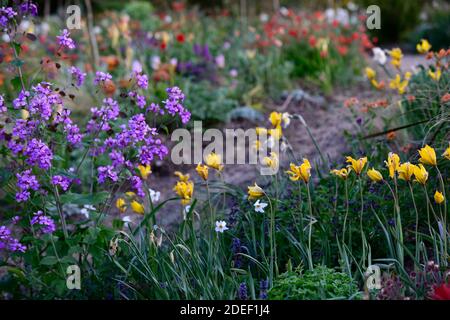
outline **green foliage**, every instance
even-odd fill
[[[282,274],[274,280],[274,285],[269,292],[269,300],[314,300],[337,299],[358,299],[360,297],[356,283],[348,275],[323,266],[317,266],[312,270],[308,270],[304,272],[300,269],[293,271],[289,271]]]

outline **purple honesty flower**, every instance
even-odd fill
[[[39,189],[39,184],[35,176],[31,173],[31,169],[27,169],[29,170],[26,170],[21,173],[17,173],[16,175],[17,181],[17,185],[20,189],[24,190],[31,189],[35,191]]]
[[[106,98],[103,100],[103,104],[101,108],[91,108],[92,118],[88,123],[87,127],[87,131],[92,133],[100,129],[103,131],[109,131],[111,128],[108,121],[115,120],[118,118],[120,112],[120,108],[117,101],[111,98]],[[99,118],[100,125],[96,123]]]
[[[85,78],[87,74],[82,72],[80,69],[74,66],[71,66],[68,71],[72,76],[72,77],[75,81],[76,86],[81,86],[84,82]]]
[[[118,180],[118,175],[116,171],[114,171],[114,167],[109,165],[108,166],[104,166],[98,167],[98,182],[101,184],[105,182],[108,178],[112,180],[113,182],[117,182]]]
[[[142,89],[148,89],[148,78],[146,74],[135,73],[136,81],[137,85]]]
[[[7,110],[6,105],[5,107],[4,96],[2,95],[0,95],[0,113],[6,112]]]
[[[20,139],[25,140],[33,135],[33,134],[37,127],[38,123],[37,121],[26,120],[22,119],[17,119],[15,124],[12,130],[12,135]]]
[[[143,191],[142,182],[141,178],[140,178],[137,176],[132,176],[130,179],[131,184],[132,188],[136,192],[138,196],[143,197],[141,198],[145,197],[145,192]]]
[[[61,34],[62,35],[57,36],[58,42],[61,47],[65,47],[69,49],[75,49],[76,47],[74,40],[70,38],[70,32],[66,29],[64,29]]]
[[[0,26],[4,28],[6,28],[11,19],[13,19],[17,14],[18,13],[14,11],[12,7],[1,7],[0,10]]]
[[[116,150],[114,150],[109,153],[109,156],[112,162],[113,167],[117,168],[123,165],[125,161],[125,159],[124,155],[120,152]]]
[[[7,145],[11,152],[15,155],[23,151],[24,147],[23,145],[16,140],[13,140],[13,139],[9,141]]]
[[[190,113],[182,104],[185,98],[185,96],[179,87],[173,87],[165,89],[168,94],[168,99],[164,100],[165,107],[169,114],[173,116],[178,113],[180,115],[183,124],[187,123],[190,119],[191,115]]]
[[[25,107],[27,104],[27,99],[30,95],[31,94],[27,91],[22,90],[19,94],[17,98],[13,100],[13,105],[15,109],[19,109]]]
[[[48,216],[44,215],[43,211],[39,210],[34,215],[31,221],[31,225],[39,225],[41,228],[42,233],[47,234],[52,233],[56,230],[56,226],[54,220]]]
[[[74,125],[70,117],[70,110],[66,109],[63,109],[62,111],[56,113],[56,114],[54,118],[53,124],[58,124],[62,123],[64,126],[64,131],[66,134],[67,141],[72,145],[77,145],[81,140],[83,136],[80,132],[79,128],[75,123]]]
[[[136,104],[137,104],[139,108],[144,109],[146,105],[146,100],[145,96],[140,95],[136,95]]]
[[[22,15],[27,15],[29,14],[33,16],[37,16],[38,12],[38,8],[37,8],[36,4],[32,3],[32,2],[28,0],[23,2],[19,5],[19,9]]]
[[[13,238],[11,234],[11,230],[9,229],[5,226],[0,226],[0,250],[5,250],[13,252],[24,252],[26,251],[26,247],[20,243],[17,239]]]
[[[160,104],[151,103],[149,107],[147,108],[147,112],[158,113],[162,115],[164,114],[164,110],[158,105]]]
[[[63,189],[61,190],[67,191],[69,188],[72,181],[71,179],[65,176],[57,175],[56,175],[51,178],[51,183],[56,186],[58,185]]]
[[[47,145],[40,140],[33,138],[28,144],[24,153],[27,158],[26,162],[30,165],[38,165],[41,169],[48,170],[51,166],[51,162],[53,159],[53,154]]]
[[[20,216],[14,216],[11,220],[12,224],[14,224],[14,225],[18,223],[20,223],[18,222],[22,219],[21,218]]]
[[[101,82],[103,82],[107,80],[111,80],[112,78],[112,77],[109,73],[105,73],[103,72],[97,71],[94,80],[94,84],[97,85]]]
[[[18,173],[16,174],[17,182],[17,187],[19,188],[19,192],[16,193],[16,201],[19,202],[24,202],[28,200],[30,196],[30,194],[29,190],[32,190],[37,191],[39,188],[39,184],[35,176],[31,174],[31,169],[29,169],[22,172],[23,173]]]
[[[242,252],[241,242],[239,238],[233,238],[232,241],[232,247],[231,247],[233,255],[233,266],[236,268],[240,268],[242,264],[242,261],[240,253]]]

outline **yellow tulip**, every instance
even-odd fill
[[[357,160],[349,156],[346,157],[346,162],[351,164],[347,167],[350,167],[354,170],[357,175],[360,175],[364,168],[364,167],[368,160],[367,161],[367,157],[365,157],[357,159]]]
[[[189,174],[184,175],[184,174],[178,171],[175,171],[174,174],[175,175],[179,178],[180,181],[187,182],[189,180],[190,176]]]
[[[206,156],[205,161],[206,165],[210,167],[219,171],[223,170],[223,166],[221,163],[221,156],[213,152]]]
[[[428,177],[428,173],[425,168],[422,164],[418,164],[420,165],[414,167],[414,174],[416,178],[415,182],[416,181],[423,185],[425,185],[427,181]]]
[[[182,198],[180,202],[184,205],[187,205],[190,201],[192,197],[194,189],[194,184],[190,181],[178,181],[174,187],[173,190]]]
[[[263,160],[263,164],[269,167],[273,170],[276,170],[278,167],[279,161],[278,156],[275,152],[271,152],[270,155],[270,157],[264,157]]]
[[[290,165],[290,170],[285,172],[290,176],[290,180],[295,181],[302,180],[303,182],[308,183],[311,175],[310,170],[311,172],[311,167],[310,163],[308,159],[304,158],[302,164],[298,166],[292,163]]]
[[[442,155],[443,157],[449,160],[450,160],[450,143],[449,146]]]
[[[270,121],[273,127],[277,127],[277,126],[281,125],[282,121],[282,114],[274,111],[274,112],[271,113],[269,117],[269,121]]]
[[[264,194],[264,190],[255,183],[254,186],[248,186],[248,199],[250,200],[257,199],[263,196]]]
[[[422,148],[418,151],[420,156],[420,157],[419,161],[424,164],[435,166],[437,165],[436,154],[434,149],[428,145],[424,145],[426,146]]]
[[[366,67],[365,70],[366,75],[369,80],[371,80],[375,78],[376,76],[376,71],[373,69],[369,67]]]
[[[392,59],[391,62],[392,65],[397,68],[400,68],[401,64],[401,59],[402,61],[403,56],[402,52],[400,48],[395,48],[389,51],[388,52]]]
[[[421,54],[427,53],[431,48],[432,47],[430,43],[425,39],[421,39],[421,42],[416,45],[416,47],[417,51]]]
[[[398,90],[399,95],[400,94],[404,94],[408,85],[409,81],[405,80],[402,81],[401,77],[398,73],[395,78],[390,81],[390,88]]]
[[[394,153],[390,152],[389,151],[388,158],[388,159],[385,163],[389,170],[389,174],[390,178],[394,178],[395,174],[395,173],[398,169],[400,164],[400,159],[398,155]]]
[[[443,203],[445,199],[442,193],[438,191],[436,191],[434,195],[434,199],[437,204],[441,204]]]
[[[147,179],[150,174],[152,173],[150,165],[139,165],[138,168],[139,171],[141,176],[143,179]]]
[[[437,68],[436,71],[429,70],[428,73],[428,74],[433,80],[438,81],[440,80],[442,73],[440,68]]]
[[[199,175],[202,179],[206,181],[208,178],[208,166],[204,165],[203,165],[200,163],[199,163],[196,168],[196,170]]]
[[[282,128],[280,124],[273,129],[268,130],[268,134],[272,137],[277,140],[281,139],[282,135]]]
[[[131,207],[134,212],[143,215],[144,213],[144,206],[142,204],[135,200],[134,199],[131,203]]]
[[[126,196],[130,198],[132,198],[136,197],[136,194],[134,192],[130,191],[129,191],[125,193]]]
[[[367,174],[372,181],[375,182],[379,182],[383,180],[383,177],[381,173],[373,168],[367,171]]]
[[[330,173],[336,175],[338,177],[342,178],[343,180],[347,179],[349,174],[349,170],[347,168],[344,168],[340,169],[334,169],[330,171]]]
[[[414,171],[416,166],[410,163],[411,162],[407,162],[402,164],[401,164],[397,170],[399,174],[399,178],[406,181],[411,181],[412,176],[414,175]]]
[[[122,198],[118,198],[116,201],[116,207],[121,213],[125,212],[127,208],[125,200]]]

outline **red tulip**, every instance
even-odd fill
[[[433,300],[450,300],[450,284],[443,284],[439,286],[434,288],[431,298]]]

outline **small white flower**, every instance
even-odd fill
[[[260,21],[264,23],[268,21],[269,19],[269,15],[265,13],[261,13],[259,17]]]
[[[159,56],[152,56],[151,59],[151,65],[152,69],[156,70],[159,69],[159,68],[161,64],[161,60]]]
[[[188,205],[186,207],[185,205],[184,212],[185,213],[187,213],[185,214],[189,213],[191,207],[192,206]]]
[[[141,73],[143,70],[142,65],[139,61],[135,60],[136,61],[133,61],[132,65],[132,69],[133,73]]]
[[[164,22],[169,23],[173,22],[172,21],[172,17],[170,15],[166,15],[164,18]]]
[[[260,202],[260,200],[257,200],[254,204],[255,212],[264,213],[264,207],[265,209],[268,205],[268,204],[264,202]]]
[[[160,199],[161,193],[158,191],[152,190],[154,189],[149,189],[149,192],[152,203],[157,203]]]
[[[215,226],[216,224],[215,231],[218,232],[223,233],[225,231],[229,229],[230,228],[226,227],[226,222],[224,221],[216,221]]]
[[[289,126],[291,120],[290,115],[288,112],[284,112],[282,115],[283,127],[286,128]]]
[[[387,59],[386,54],[384,50],[378,47],[376,47],[372,49],[373,55],[373,60],[381,65],[383,65],[386,63]]]
[[[171,58],[170,60],[170,64],[175,67],[176,67],[178,63],[178,59],[176,58]]]
[[[75,172],[75,168],[73,167],[71,167],[67,170],[71,173],[74,173]]]
[[[94,211],[97,209],[92,205],[84,205],[84,208],[92,211]]]
[[[289,14],[289,10],[285,7],[281,7],[280,9],[280,13],[284,16],[287,16]]]
[[[124,216],[122,219],[123,223],[124,221],[124,226],[127,227],[128,227],[129,224],[133,222],[132,221],[130,217],[131,216]]]
[[[89,211],[88,209],[84,208],[83,207],[80,211],[80,214],[84,216],[85,216],[86,219],[89,219],[90,218]]]
[[[215,59],[215,62],[219,69],[220,68],[224,68],[225,66],[225,58],[223,54],[218,55]]]

